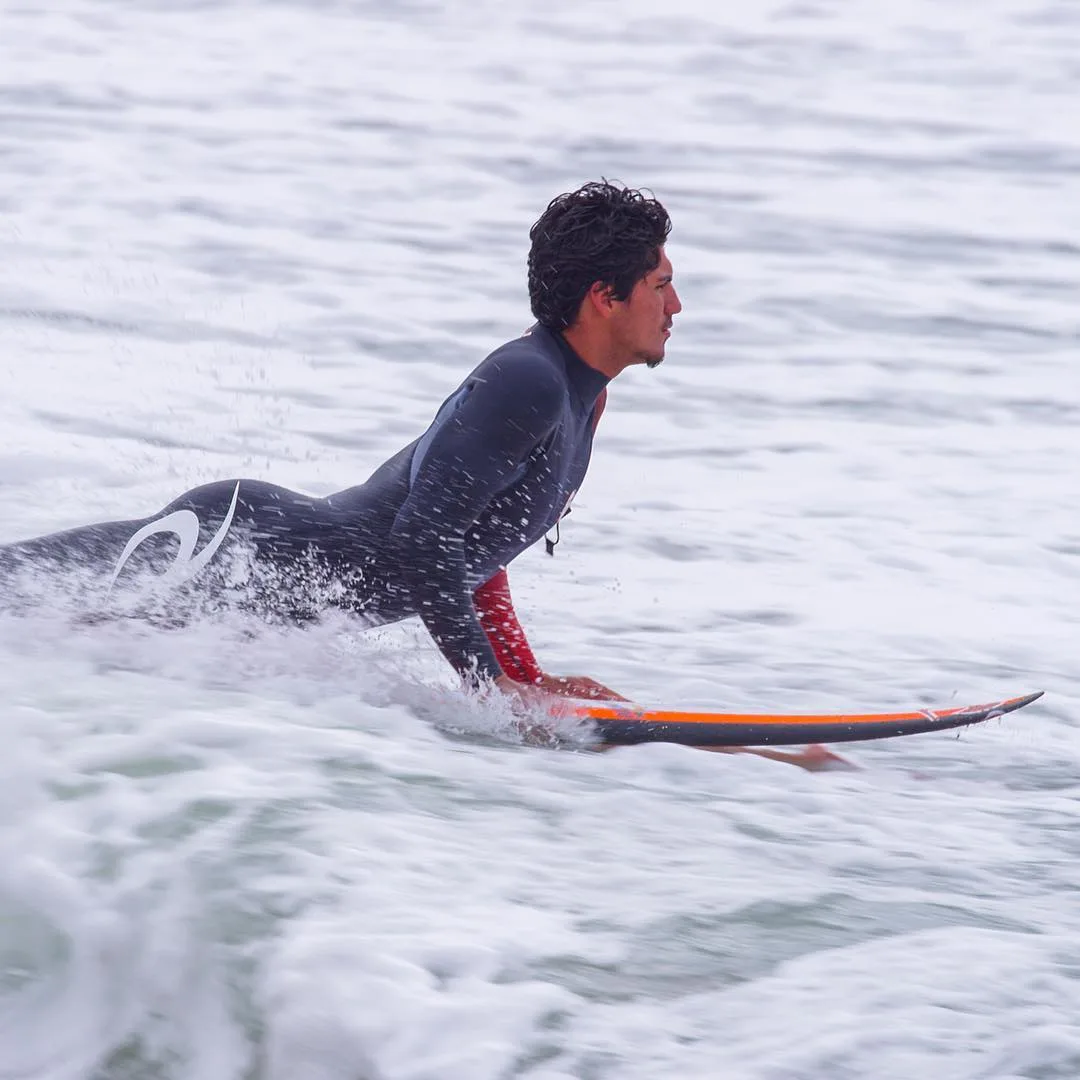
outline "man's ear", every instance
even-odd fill
[[[586,295],[585,299],[596,312],[605,318],[612,312],[615,301],[612,285],[596,280],[590,287]]]

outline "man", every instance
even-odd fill
[[[383,464],[366,483],[318,500],[264,482],[244,480],[207,484],[180,497],[153,519],[93,525],[1,548],[0,561],[12,596],[20,574],[29,569],[36,580],[67,570],[92,573],[91,600],[111,611],[126,598],[143,614],[172,620],[189,605],[236,604],[274,618],[305,619],[330,606],[348,609],[377,624],[419,615],[448,662],[470,683],[492,682],[511,693],[524,686],[569,697],[618,698],[617,694],[586,677],[551,676],[540,668],[516,619],[506,577],[507,564],[558,524],[585,476],[609,381],[631,365],[661,363],[674,316],[681,310],[665,248],[671,220],[658,200],[603,181],[556,197],[531,229],[527,282],[536,326],[489,355],[444,402],[426,433]],[[170,587],[149,597],[141,585],[148,577]]]

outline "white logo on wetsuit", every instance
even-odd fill
[[[199,554],[193,557],[200,530],[200,521],[192,510],[178,510],[140,528],[128,541],[115,568],[109,587],[111,591],[126,563],[137,548],[149,537],[160,534],[174,534],[180,539],[180,545],[173,562],[161,576],[162,580],[177,582],[194,576],[208,564],[223,542],[230,526],[234,515],[240,486],[238,481],[234,490],[229,508],[224,520],[215,534]]]

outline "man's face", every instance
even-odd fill
[[[632,356],[631,363],[644,363],[654,367],[663,360],[666,342],[670,334],[673,317],[683,309],[672,281],[672,266],[662,246],[658,265],[636,284],[626,301],[615,302],[619,309],[612,327],[621,352]]]

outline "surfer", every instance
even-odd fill
[[[418,615],[447,660],[468,683],[492,682],[511,693],[525,686],[562,696],[616,699],[619,695],[586,676],[550,676],[538,664],[514,611],[505,567],[521,552],[556,529],[587,473],[595,428],[605,407],[608,383],[630,365],[661,363],[674,318],[681,308],[665,246],[672,224],[662,204],[648,194],[604,181],[587,184],[553,199],[529,232],[528,289],[535,326],[492,352],[443,403],[426,432],[379,467],[364,484],[315,499],[262,481],[242,479],[206,484],[182,495],[150,519],[95,524],[0,548],[7,597],[15,597],[20,578],[41,582],[67,571],[90,578],[90,598],[106,612],[137,596],[141,614],[179,622],[188,606],[237,606],[288,622],[313,618],[329,607],[344,608],[377,625]],[[160,585],[151,598],[136,586],[148,579]]]

